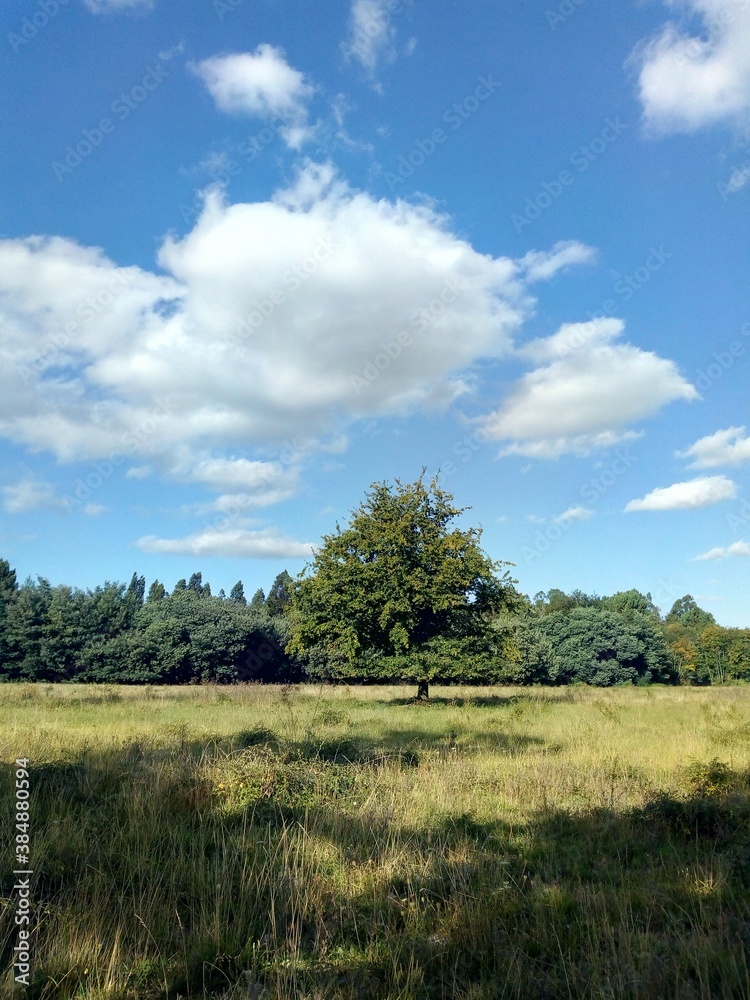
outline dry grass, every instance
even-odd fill
[[[750,998],[750,688],[544,689],[435,688],[430,706],[411,704],[412,689],[322,687],[152,688],[8,685],[0,688],[0,744],[2,807],[0,946],[5,969],[15,941],[12,905],[12,760],[21,755],[31,759],[35,917],[32,998],[385,998],[676,998]],[[14,995],[9,970],[0,979],[0,996]]]

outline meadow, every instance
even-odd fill
[[[203,686],[163,688],[6,684],[0,692],[0,997],[269,1000],[273,998],[466,998],[572,998],[709,1000],[750,997],[750,687],[542,688],[432,688],[430,704],[412,703],[413,687]],[[16,936],[13,889],[14,760],[30,759],[32,892],[31,985],[14,986],[11,963]]]

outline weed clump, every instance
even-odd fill
[[[736,782],[736,776],[729,765],[716,758],[707,762],[693,761],[685,769],[685,778],[690,792],[694,795],[702,797],[722,796],[728,794]]]
[[[242,730],[235,734],[232,740],[233,748],[243,750],[255,747],[278,747],[280,741],[273,731],[262,726],[257,726],[251,729]]]

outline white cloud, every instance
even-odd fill
[[[658,511],[685,509],[698,509],[737,497],[737,488],[734,482],[723,476],[701,477],[667,487],[655,489],[644,497],[628,502],[625,512],[649,510]]]
[[[307,103],[314,93],[315,87],[305,79],[304,74],[289,65],[282,50],[268,44],[260,44],[254,53],[241,53],[211,57],[192,67],[195,73],[202,79],[219,109],[226,113],[259,117],[266,120],[279,119],[284,123],[279,132],[291,148],[298,149],[312,136],[314,130],[307,124]]]
[[[370,77],[374,77],[380,63],[394,61],[396,54],[395,40],[396,31],[392,23],[391,6],[390,0],[353,0],[350,12],[349,35],[341,47],[347,58],[357,60],[367,72]]]
[[[152,470],[149,466],[137,466],[127,469],[125,474],[126,478],[141,479],[147,478],[151,474]]]
[[[733,556],[739,556],[750,557],[750,544],[743,541],[738,541],[725,548],[721,547],[714,548],[696,557],[696,561],[714,560],[718,560]]]
[[[212,513],[216,513],[230,517],[238,517],[248,511],[264,505],[258,502],[258,498],[251,494],[238,493],[234,494],[222,494],[210,501],[202,503],[183,505],[182,513],[204,516]],[[278,502],[277,500],[269,499],[268,503]],[[249,523],[248,518],[243,518],[244,523]]]
[[[716,547],[696,557],[695,556],[695,561],[713,560],[723,559],[726,555],[726,550],[720,547]]]
[[[293,496],[297,490],[299,466],[285,467],[276,462],[253,461],[242,458],[226,458],[222,457],[200,458],[188,452],[185,457],[175,462],[170,471],[176,478],[205,485],[213,490],[235,490],[230,494],[223,494],[216,502],[223,501],[233,506],[250,507],[259,507],[277,503]]]
[[[573,506],[555,518],[555,523],[569,523],[573,521],[583,521],[588,520],[596,514],[593,510],[585,508],[581,506]]]
[[[84,0],[85,6],[93,13],[98,14],[138,8],[145,8],[149,9],[153,7],[153,0]]]
[[[597,256],[597,251],[593,248],[586,246],[575,241],[560,241],[548,252],[530,251],[519,262],[525,272],[527,281],[532,282],[550,279],[560,271],[569,267],[594,262]]]
[[[750,460],[750,437],[744,436],[745,426],[724,429],[703,437],[684,451],[677,453],[678,457],[685,458],[692,458],[691,468],[711,468],[719,466],[736,466]]]
[[[212,192],[191,233],[166,239],[159,253],[160,274],[114,264],[101,251],[58,238],[0,239],[0,348],[7,363],[0,368],[0,436],[30,450],[51,452],[60,462],[107,461],[117,455],[126,476],[165,475],[176,480],[201,484],[217,495],[247,495],[258,506],[291,496],[313,447],[336,440],[353,421],[443,404],[472,387],[471,365],[482,359],[510,356],[514,337],[534,307],[520,264],[476,252],[432,206],[377,200],[340,182],[331,166],[307,164],[293,183],[265,202],[231,205]],[[268,461],[284,451],[293,457],[283,462]]]
[[[16,514],[37,510],[58,510],[66,507],[63,499],[57,496],[51,484],[30,478],[26,478],[16,483],[2,488],[3,502],[4,509],[7,513]]]
[[[94,503],[90,503],[85,505],[83,510],[85,515],[90,516],[99,516],[105,512],[106,508],[104,505]]]
[[[622,320],[613,318],[598,318],[588,322],[564,324],[556,333],[548,337],[529,341],[519,349],[519,354],[537,363],[549,362],[582,354],[619,339],[624,331],[625,325]]]
[[[686,15],[701,18],[701,34],[689,33],[673,22],[668,23],[657,37],[640,46],[634,55],[641,66],[639,80],[640,96],[647,126],[658,132],[690,132],[717,123],[729,124],[744,130],[750,122],[750,4],[745,0],[667,0],[669,7],[683,9]]]
[[[193,168],[184,172],[190,175],[206,175],[213,180],[220,184],[222,178],[228,177],[232,168],[232,158],[228,152],[215,150],[212,151]]]
[[[294,491],[290,489],[286,491],[280,489],[276,492],[270,490],[260,493],[224,493],[207,502],[186,505],[182,508],[184,513],[202,516],[214,513],[233,518],[237,518],[249,511],[284,501],[294,495]],[[244,523],[249,523],[247,519],[243,517]]]
[[[208,528],[203,531],[178,539],[162,539],[151,535],[137,539],[137,547],[143,551],[170,555],[192,555],[198,557],[266,558],[309,558],[315,550],[316,545],[290,539],[271,529],[252,531],[241,528],[223,530],[216,528]]]
[[[598,434],[585,434],[572,437],[546,438],[535,441],[514,441],[504,447],[500,453],[500,457],[507,457],[515,455],[540,460],[556,459],[565,454],[571,454],[581,457],[589,455],[594,451],[604,451],[638,439],[643,434],[632,432],[606,432]],[[488,436],[488,431],[482,430],[483,435]]]
[[[539,458],[552,458],[566,453],[587,454],[593,450],[610,447],[638,436],[626,426],[654,414],[670,401],[698,399],[697,391],[681,375],[673,362],[630,345],[614,343],[625,329],[622,321],[602,318],[585,323],[564,325],[554,336],[527,343],[519,352],[543,366],[525,374],[498,410],[480,419],[480,431],[487,440],[506,442],[501,455],[516,454]]]
[[[750,162],[746,165],[741,167],[734,167],[727,183],[722,192],[726,195],[731,195],[735,194],[743,188],[750,179]]]

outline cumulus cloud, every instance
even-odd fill
[[[750,544],[743,541],[738,541],[726,547],[716,547],[696,557],[696,561],[708,561],[719,560],[734,556],[739,556],[750,557]]]
[[[518,352],[522,357],[526,357],[537,363],[550,362],[579,355],[590,351],[619,339],[624,331],[625,324],[622,320],[613,318],[598,318],[589,322],[563,324],[556,333],[548,337],[532,340],[521,346]]]
[[[566,453],[587,454],[596,449],[608,448],[638,435],[627,426],[654,414],[672,400],[696,400],[699,394],[681,375],[673,362],[628,344],[616,343],[625,328],[621,320],[600,318],[587,323],[565,324],[554,336],[529,342],[518,352],[540,365],[519,381],[498,410],[478,420],[480,431],[486,440],[506,442],[501,455],[516,454],[539,458],[552,458]]]
[[[308,558],[314,553],[316,546],[312,543],[304,543],[286,537],[271,529],[257,530],[208,528],[200,532],[179,539],[163,539],[152,535],[139,538],[136,546],[143,551],[171,555],[190,555],[198,557],[270,558]]]
[[[284,124],[279,132],[291,148],[298,149],[312,136],[312,130],[307,123],[307,103],[316,90],[302,73],[289,65],[282,50],[268,44],[260,44],[254,53],[240,53],[211,57],[192,67],[195,73],[202,79],[219,109],[225,113],[258,117],[265,120],[280,119]]]
[[[691,468],[711,468],[719,466],[737,466],[750,460],[750,437],[745,436],[745,426],[741,427],[730,427],[706,436],[700,439],[683,452],[677,452],[678,457],[685,458],[692,458]]]
[[[0,367],[0,435],[20,446],[53,454],[60,462],[118,460],[128,476],[162,475],[203,486],[218,496],[246,496],[258,507],[293,494],[301,469],[321,442],[338,440],[349,423],[383,414],[403,414],[449,401],[472,387],[471,366],[480,359],[510,356],[515,336],[535,305],[525,280],[526,264],[480,253],[452,231],[450,221],[429,206],[377,200],[342,183],[329,165],[306,164],[293,183],[262,203],[228,204],[218,192],[210,193],[194,229],[182,238],[167,237],[158,253],[159,273],[115,264],[99,250],[56,237],[0,240],[0,349],[7,363]],[[287,461],[268,461],[286,451]]]
[[[2,488],[3,504],[4,510],[10,514],[17,514],[37,510],[57,510],[65,508],[65,502],[61,497],[57,496],[51,484],[31,478],[26,478],[16,483]]]
[[[750,123],[750,4],[745,0],[668,0],[669,6],[683,10],[685,15],[699,18],[702,22],[700,35],[690,32],[681,24],[669,21],[658,36],[641,45],[634,55],[640,65],[639,87],[646,125],[658,132],[692,132],[702,127],[721,122],[745,130]]]
[[[396,54],[395,40],[396,32],[392,22],[391,0],[353,0],[350,11],[349,34],[341,49],[347,58],[358,61],[372,78],[376,73],[380,63],[394,61]]]
[[[626,512],[649,510],[658,511],[702,508],[737,497],[737,488],[734,482],[723,476],[701,477],[667,487],[655,489],[642,498],[630,501],[625,508]]]
[[[357,421],[444,405],[476,386],[475,363],[512,356],[514,340],[536,305],[528,284],[559,269],[541,262],[587,260],[588,252],[571,243],[522,262],[480,253],[453,232],[450,221],[429,205],[376,199],[343,183],[330,165],[306,163],[294,182],[263,202],[228,204],[219,192],[210,192],[192,232],[165,239],[158,253],[159,272],[114,264],[101,251],[58,238],[0,239],[0,349],[7,362],[0,369],[0,435],[19,446],[52,453],[60,462],[105,462],[135,478],[155,474],[203,487],[209,493],[202,510],[231,515],[283,501],[298,492],[302,471],[322,447],[339,447],[343,432]],[[541,366],[521,381],[491,426],[531,455],[609,445],[630,433],[623,425],[653,412],[672,398],[692,398],[693,391],[669,362],[616,341],[622,327],[602,319],[526,346],[526,355]],[[179,539],[146,538],[142,543],[159,551],[289,553],[307,545],[234,523],[235,533],[205,531]],[[6,494],[5,500],[20,509],[22,500]]]

